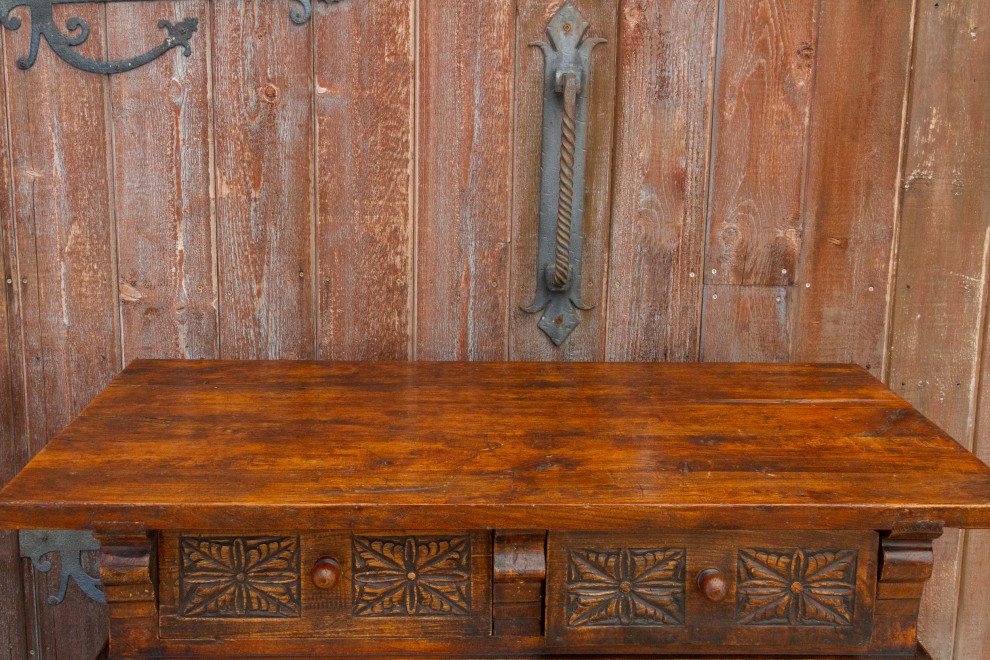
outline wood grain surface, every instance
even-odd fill
[[[407,359],[410,355],[412,337],[413,235],[414,82],[415,72],[413,32],[414,4],[411,0],[374,0],[367,2],[332,5],[316,4],[314,22],[316,32],[314,46],[317,136],[318,204],[317,241],[319,308],[317,314],[320,358]]]
[[[710,133],[712,110],[717,2],[709,1],[641,0],[624,2],[621,9],[616,118],[616,146],[609,267],[606,360],[668,361],[698,360],[699,349]]]
[[[372,642],[382,638],[416,639],[490,638],[492,625],[492,541],[490,532],[435,528],[424,530],[317,531],[300,533],[300,529],[266,530],[262,536],[247,534],[242,530],[220,530],[216,532],[167,532],[160,535],[158,549],[160,560],[160,615],[161,637],[175,639],[254,639],[259,646],[274,638],[319,638],[340,641],[364,638]],[[294,601],[289,603],[295,616],[275,617],[212,617],[199,615],[188,599],[191,585],[183,584],[180,575],[194,573],[199,567],[182,551],[212,543],[218,548],[231,547],[238,537],[249,547],[272,548],[281,541],[296,554],[297,569],[302,575]],[[391,556],[379,543],[397,543],[400,551],[410,542],[417,551],[412,565],[421,567],[416,616],[409,615],[402,598],[399,611],[382,616],[373,595],[360,591],[356,557]],[[343,568],[339,583],[329,591],[316,588],[308,576],[316,560],[327,555],[336,558]],[[451,549],[458,554],[457,570],[465,572],[463,596],[443,580],[449,578],[450,563],[433,563]],[[430,610],[426,594],[431,593],[423,583],[438,587],[437,593],[448,598],[447,606],[459,608],[454,613]],[[395,587],[402,587],[407,575],[399,575]],[[291,600],[282,592],[283,602]]]
[[[0,311],[0,422],[0,481],[4,486],[24,464],[27,448],[15,424],[14,411],[13,345],[19,341],[15,331],[17,321],[8,318],[17,311],[17,295],[18,287],[14,286],[16,256],[10,241],[13,228],[7,221],[12,217],[11,167],[6,130],[0,133],[0,248],[5,303]],[[0,657],[4,660],[17,660],[28,655],[18,541],[16,531],[0,531],[0,602],[7,604],[0,612]],[[0,103],[0,126],[6,126],[6,106]],[[0,97],[5,97],[5,82],[0,75]],[[3,71],[5,54],[0,47],[0,71]]]
[[[269,10],[263,2],[214,2],[213,81],[217,217],[221,357],[237,358],[311,358],[315,355],[314,272],[314,202],[313,23],[300,27],[288,20],[284,11]]]
[[[121,367],[113,205],[109,182],[112,178],[107,80],[97,76],[81,76],[43,47],[33,68],[25,72],[17,68],[16,60],[29,52],[29,30],[4,34],[4,74],[7,81],[7,126],[17,126],[19,130],[9,131],[13,206],[10,223],[16,262],[19,313],[16,318],[21,342],[13,366],[20,374],[12,381],[22,387],[17,415],[30,420],[18,425],[22,443],[33,454],[69,422],[104,387]],[[106,636],[105,612],[76,590],[67,593],[64,608],[49,607],[47,597],[58,593],[58,573],[38,574],[24,562],[25,613],[29,623],[28,653],[40,658],[96,655]],[[64,26],[69,17],[78,16],[89,24],[90,38],[76,49],[86,57],[106,59],[106,26],[103,6],[59,7],[54,20]]]
[[[705,361],[732,361],[787,362],[790,346],[789,323],[793,297],[793,287],[729,285],[705,285],[703,344],[701,348],[701,359]]]
[[[604,648],[649,654],[660,648],[669,653],[693,651],[714,657],[744,649],[760,658],[764,653],[796,652],[813,647],[818,653],[866,651],[872,634],[878,539],[877,532],[799,532],[733,530],[681,532],[549,532],[547,551],[547,647]],[[772,579],[760,567],[761,559],[774,555],[785,557],[799,549],[810,561],[826,552],[846,553],[845,569],[833,562],[829,578],[852,589],[854,608],[846,604],[847,626],[745,625],[741,621],[747,615],[745,591],[746,574],[741,557],[746,556],[762,580],[761,588],[772,591]],[[623,557],[624,552],[636,571],[653,585],[626,585],[634,597],[653,596],[649,602],[662,605],[651,613],[668,617],[663,626],[659,621],[640,620],[631,625],[608,625],[609,613],[581,608],[569,594],[573,582],[577,588],[608,585],[624,568],[609,559]],[[697,586],[697,575],[706,569],[720,571],[729,582],[731,595],[720,602],[710,602]],[[683,581],[679,598],[656,597],[670,584]],[[640,607],[634,613],[645,619],[652,610]],[[833,603],[840,612],[844,606]]]
[[[289,519],[296,528],[400,527],[517,528],[747,527],[756,515],[764,526],[882,530],[899,521],[938,520],[951,527],[990,524],[990,469],[860,368],[828,365],[528,363],[369,363],[162,361],[136,361],[5,489],[0,500],[0,526],[8,528],[43,520],[72,529],[98,521],[128,521],[151,529],[282,528]],[[48,486],[55,478],[62,484],[58,503],[53,505]]]
[[[796,2],[723,3],[719,22],[712,138],[702,335],[702,360],[787,361],[790,354],[793,288],[800,258],[803,232],[802,195],[804,188],[813,74],[815,70],[817,3],[811,0]]]
[[[120,311],[124,363],[138,357],[214,358],[218,356],[215,224],[211,194],[211,119],[208,49],[196,48],[190,57],[164,57],[127,75],[109,77],[113,141],[115,214],[117,231]],[[211,21],[208,2],[201,0],[193,3],[115,3],[107,6],[107,38],[109,58],[119,60],[133,57],[161,38],[160,19],[176,23],[191,16],[199,19],[197,38],[210,37]]]
[[[509,275],[512,201],[511,196],[513,140],[512,101],[516,46],[514,4],[509,0],[494,0],[482,3],[421,2],[418,6],[419,49],[417,146],[418,196],[416,276],[416,334],[414,356],[419,359],[497,360],[506,358],[508,338]]]
[[[0,406],[5,415],[0,424],[3,457],[1,481],[5,484],[26,464],[32,455],[31,448],[30,416],[27,412],[26,363],[24,356],[24,322],[22,315],[20,276],[13,202],[13,165],[6,130],[0,136],[0,230],[2,236],[4,291],[3,329],[5,333],[3,345],[8,350],[4,359],[9,377],[2,380],[7,384],[0,396],[7,395]],[[33,621],[34,596],[24,593],[24,578],[17,533],[11,529],[0,533],[0,598],[9,605],[4,608],[0,620],[0,655],[5,660],[18,660],[39,646],[28,636],[32,633],[45,634]],[[6,67],[7,49],[0,49],[0,67]],[[5,102],[0,110],[3,126],[7,125],[7,108]],[[0,90],[6,100],[6,76],[0,78]]]
[[[919,3],[919,24],[915,47],[914,74],[903,185],[903,204],[898,255],[889,379],[892,388],[931,417],[964,447],[973,448],[982,376],[980,364],[972,358],[981,352],[986,325],[986,275],[990,253],[990,228],[986,209],[990,208],[990,117],[980,102],[990,78],[990,38],[981,32],[990,28],[990,8],[983,3]],[[925,595],[922,633],[932,654],[950,658],[955,647],[958,658],[979,658],[990,653],[987,635],[979,633],[989,614],[978,605],[990,583],[981,570],[990,564],[978,545],[967,550],[961,533],[950,529],[936,544],[935,574]],[[965,601],[977,600],[958,623],[956,601],[961,589]]]
[[[816,0],[771,0],[763,2],[723,2],[718,31],[718,57],[711,153],[712,157],[705,282],[711,284],[783,286],[794,284],[800,253],[802,235],[801,196],[804,179],[811,91],[816,49]]]
[[[888,291],[897,220],[901,158],[901,131],[909,78],[913,8],[913,2],[873,3],[850,0],[820,0],[818,14],[818,42],[813,97],[804,227],[791,356],[795,360],[831,360],[856,362],[882,378],[887,343]]]
[[[22,72],[15,61],[29,51],[30,23],[26,8],[13,10],[25,27],[1,31],[0,218],[6,310],[10,435],[0,419],[0,453],[15,471],[40,449],[130,360],[141,357],[218,357],[853,361],[884,378],[963,444],[990,460],[986,432],[985,232],[987,163],[986,8],[981,0],[731,0],[578,0],[593,32],[611,40],[594,54],[584,295],[596,305],[564,348],[554,348],[518,306],[529,302],[533,281],[534,184],[539,180],[539,52],[529,47],[562,0],[503,0],[493,3],[364,0],[315,5],[313,21],[297,27],[287,14],[298,2],[169,1],[56,7],[57,26],[78,14],[93,31],[78,51],[98,59],[136,55],[160,40],[159,18],[200,17],[188,60],[178,50],[130,73],[104,78],[70,68],[42,42],[35,67]],[[947,531],[940,550],[922,626],[938,660],[967,660],[987,654],[987,534],[969,531],[962,542]],[[24,592],[24,619],[15,607],[0,614],[0,657],[71,657],[102,631],[85,623],[99,613],[71,586],[66,605],[46,606],[50,578],[25,570],[23,580],[0,578],[0,594]],[[9,535],[0,575],[20,563]]]

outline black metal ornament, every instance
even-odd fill
[[[58,594],[49,596],[48,603],[53,606],[61,603],[65,598],[70,578],[77,584],[84,594],[99,604],[107,604],[100,579],[87,573],[82,564],[82,553],[99,551],[100,547],[92,532],[87,530],[64,530],[54,531],[32,530],[20,530],[19,535],[20,555],[31,559],[33,567],[40,572],[47,573],[52,569],[52,561],[41,559],[45,556],[54,553],[59,556],[60,582]]]
[[[143,2],[151,0],[0,0],[0,25],[11,31],[21,28],[21,18],[10,16],[15,7],[26,6],[29,11],[31,27],[31,40],[29,54],[17,59],[17,67],[23,70],[31,68],[36,61],[42,36],[57,56],[75,68],[92,73],[103,74],[121,73],[135,69],[156,59],[170,50],[182,47],[184,56],[189,57],[192,53],[190,41],[198,28],[198,18],[186,18],[174,24],[167,20],[159,20],[158,27],[168,32],[162,43],[145,53],[129,59],[114,61],[101,61],[85,57],[72,49],[86,41],[90,33],[89,24],[83,19],[75,16],[67,20],[65,34],[56,25],[53,13],[53,5],[89,2]],[[297,24],[304,24],[310,20],[312,13],[312,0],[293,0],[301,5],[290,10],[290,19]],[[319,0],[325,3],[335,3],[341,0]]]
[[[546,29],[549,41],[530,44],[541,49],[545,58],[544,79],[540,217],[535,299],[533,305],[521,308],[528,313],[544,312],[538,325],[556,346],[560,346],[580,322],[577,310],[592,309],[581,298],[583,247],[584,178],[585,174],[588,93],[591,68],[591,54],[594,47],[605,42],[602,38],[585,36],[590,25],[568,1],[551,19]]]

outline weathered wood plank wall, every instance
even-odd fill
[[[990,107],[984,99],[990,80],[990,4],[983,2],[945,2],[933,0],[919,3],[915,43],[914,80],[908,118],[897,279],[892,312],[892,344],[889,381],[892,388],[923,410],[963,445],[974,449],[979,434],[983,460],[988,460],[986,437],[988,418],[977,413],[986,404],[988,381],[981,376],[990,365],[990,357],[983,351],[987,324],[988,262],[990,255]],[[990,562],[985,534],[951,531],[938,541],[936,572],[922,612],[921,631],[938,657],[974,658],[990,657],[990,610],[987,598],[990,585],[983,575]]]
[[[512,128],[513,73],[515,68],[514,3],[510,0],[492,0],[482,3],[452,2],[416,2],[418,27],[417,146],[416,167],[418,175],[414,284],[415,336],[412,357],[423,360],[503,360],[506,354],[511,222]]]
[[[322,358],[407,359],[410,355],[412,336],[414,156],[415,100],[415,6],[411,0],[371,0],[359,3],[316,6],[314,52],[317,136],[317,236],[318,352]]]
[[[93,32],[80,51],[99,59],[129,56],[159,39],[157,20],[200,19],[191,58],[173,52],[134,72],[105,78],[71,69],[43,47],[36,66],[22,72],[15,61],[28,51],[29,30],[0,32],[0,235],[6,303],[0,310],[0,455],[2,484],[87,403],[124,364],[137,357],[854,361],[868,368],[986,460],[990,458],[990,338],[986,332],[990,246],[990,7],[979,0],[574,0],[596,35],[609,41],[595,49],[589,134],[585,299],[595,305],[563,347],[552,347],[521,307],[531,303],[534,288],[540,145],[542,55],[530,46],[563,0],[348,0],[318,7],[305,27],[289,22],[289,1],[177,0],[57,7],[59,21],[82,15]],[[83,658],[103,644],[102,612],[73,589],[63,606],[46,605],[57,584],[17,559],[14,535],[0,536],[0,658]],[[990,533],[952,534],[940,542],[937,572],[923,611],[923,637],[937,659],[990,658]]]
[[[13,280],[10,275],[9,257],[14,251],[10,241],[12,234],[8,219],[12,217],[12,200],[10,156],[6,130],[0,130],[0,252],[3,256],[4,270],[0,275],[6,280],[4,302],[0,327],[0,369],[4,370],[0,376],[0,446],[0,481],[7,482],[24,463],[28,448],[23,440],[25,435],[14,427],[15,381],[13,377],[11,342],[18,342],[18,338],[11,334],[13,327],[20,324],[10,318],[10,313],[15,313]],[[5,605],[0,611],[0,658],[22,658],[27,656],[26,625],[17,538],[16,533],[0,532],[0,601]],[[6,127],[6,107],[4,103],[0,107],[0,122]],[[6,83],[0,77],[0,98],[6,98]],[[0,69],[6,56],[0,47]]]
[[[97,76],[78,76],[46,49],[41,50],[35,67],[25,75],[17,75],[16,60],[28,52],[30,33],[25,29],[3,35],[4,65],[12,211],[2,219],[11,250],[5,257],[9,298],[11,377],[17,465],[36,452],[95,396],[122,367],[119,289],[117,283],[112,151],[108,78]],[[74,588],[60,607],[47,606],[47,596],[58,592],[58,573],[38,573],[22,562],[28,647],[35,657],[72,657],[104,634],[105,626],[99,608]],[[75,8],[91,29],[90,37],[79,49],[84,56],[105,59],[107,31],[104,5],[83,5]]]
[[[681,361],[698,360],[702,316],[701,283],[705,259],[704,238],[709,174],[708,170],[715,64],[715,38],[719,4],[713,0],[685,2],[674,0],[623,2],[618,54],[615,167],[607,300],[606,360]]]

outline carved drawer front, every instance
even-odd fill
[[[548,646],[581,648],[599,644],[648,650],[661,646],[672,651],[705,651],[737,647],[745,651],[784,652],[817,647],[854,652],[870,644],[877,572],[878,534],[871,532],[722,531],[654,533],[550,533],[548,542],[546,639]]]
[[[199,533],[163,533],[159,542],[160,623],[163,638],[320,637],[414,637],[426,635],[491,635],[491,538],[488,532],[363,531],[359,532]]]

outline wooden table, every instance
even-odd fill
[[[378,363],[139,361],[132,364],[0,493],[0,528],[93,529],[100,541],[100,572],[109,605],[111,657],[378,654],[724,654],[724,658],[779,653],[811,657],[920,655],[915,636],[919,600],[932,566],[931,542],[947,527],[990,527],[990,469],[859,367],[837,365],[481,363]]]

